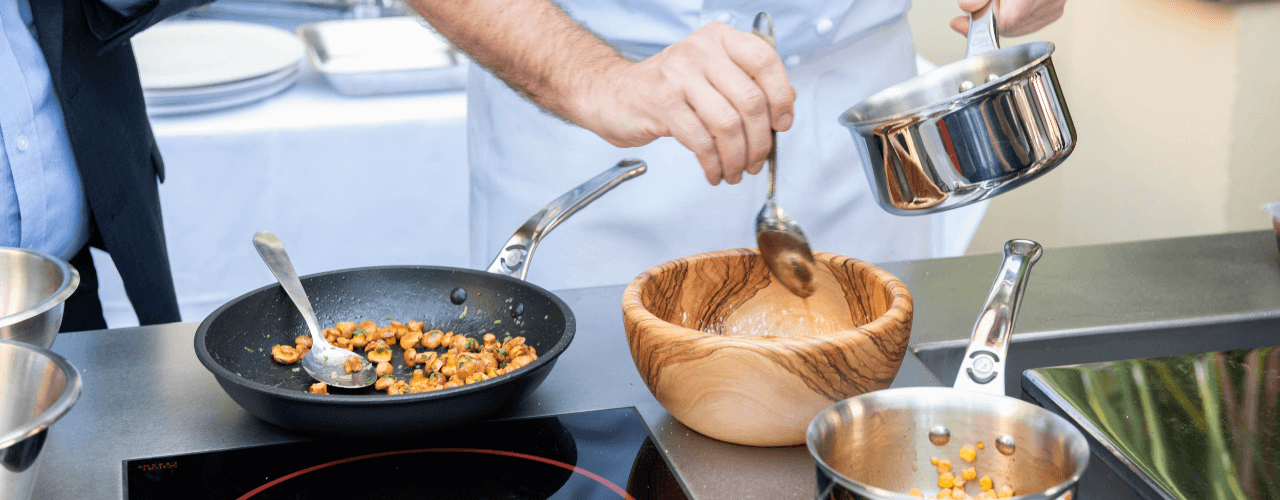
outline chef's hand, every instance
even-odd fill
[[[739,31],[723,23],[712,22],[652,57],[640,62],[620,61],[599,74],[599,78],[584,83],[585,90],[577,104],[587,111],[574,119],[615,146],[628,147],[644,145],[660,137],[671,136],[696,154],[709,183],[716,186],[722,179],[733,185],[740,182],[744,172],[759,174],[770,148],[771,130],[786,131],[792,126],[795,90],[789,83],[782,62],[774,49],[756,35]]]
[[[1000,0],[997,16],[997,30],[1001,36],[1016,37],[1035,32],[1061,18],[1066,0]],[[965,12],[970,14],[985,7],[991,0],[959,0],[959,7]],[[957,31],[967,36],[969,25],[969,15],[955,17],[949,25]]]

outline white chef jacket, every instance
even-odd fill
[[[797,93],[793,128],[778,135],[778,202],[802,227],[814,250],[847,255],[874,263],[958,255],[967,247],[986,207],[984,203],[927,216],[892,216],[878,207],[850,133],[836,121],[841,113],[871,94],[915,75],[916,53],[905,15],[909,0],[864,0],[756,2],[655,0],[567,0],[562,4],[569,15],[634,59],[649,57],[710,21],[721,21],[747,33],[757,12],[771,12],[777,31],[777,47]],[[755,247],[755,218],[765,199],[767,176],[747,176],[737,185],[709,186],[695,155],[670,137],[637,148],[617,148],[590,132],[541,111],[482,68],[472,67],[468,85],[468,101],[472,267],[486,267],[519,225],[548,202],[625,158],[639,158],[649,164],[648,172],[619,186],[557,227],[538,247],[530,262],[528,280],[550,290],[627,283],[644,270],[674,258],[721,249]]]

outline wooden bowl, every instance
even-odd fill
[[[635,366],[658,401],[678,420],[702,434],[727,442],[756,446],[783,446],[804,444],[807,425],[815,415],[832,404],[863,393],[887,388],[898,372],[908,344],[913,311],[911,295],[903,283],[884,270],[853,258],[816,252],[817,291],[806,300],[795,296],[773,280],[755,248],[717,251],[678,259],[651,268],[634,279],[624,293],[623,312],[628,342]]]

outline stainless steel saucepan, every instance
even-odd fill
[[[975,467],[977,478],[967,481],[964,492],[978,499],[981,476],[991,477],[995,491],[1007,484],[1018,499],[1073,500],[1077,484],[1091,456],[1084,435],[1067,420],[1039,406],[1003,395],[1005,360],[1017,310],[1031,267],[1043,253],[1039,244],[1026,240],[1013,240],[1005,244],[1003,264],[977,321],[954,388],[900,388],[867,393],[839,402],[816,415],[806,433],[807,447],[817,463],[817,499],[906,499],[910,490],[917,488],[932,499],[940,493],[939,472],[929,461],[933,457],[952,461],[952,476],[960,478],[964,468]],[[961,458],[960,449],[964,446],[975,447],[976,457],[971,463]],[[985,443],[985,449],[976,449],[977,442]]]
[[[971,16],[966,59],[943,66],[875,94],[841,114],[840,123],[848,128],[860,152],[864,170],[882,208],[896,215],[920,215],[942,211],[984,200],[1028,182],[1060,164],[1076,146],[1076,132],[1051,59],[1055,46],[1049,42],[1036,42],[1000,49],[995,21],[998,0],[993,0],[989,6]]]

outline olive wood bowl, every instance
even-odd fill
[[[633,280],[623,294],[623,313],[627,338],[633,361],[652,394],[673,417],[699,433],[727,442],[756,446],[784,446],[804,444],[807,426],[818,412],[841,400],[888,387],[900,368],[908,343],[913,314],[912,297],[904,284],[886,271],[851,257],[815,252],[817,291],[806,300],[793,295],[772,278],[755,248],[711,252],[673,260],[650,269]]]

